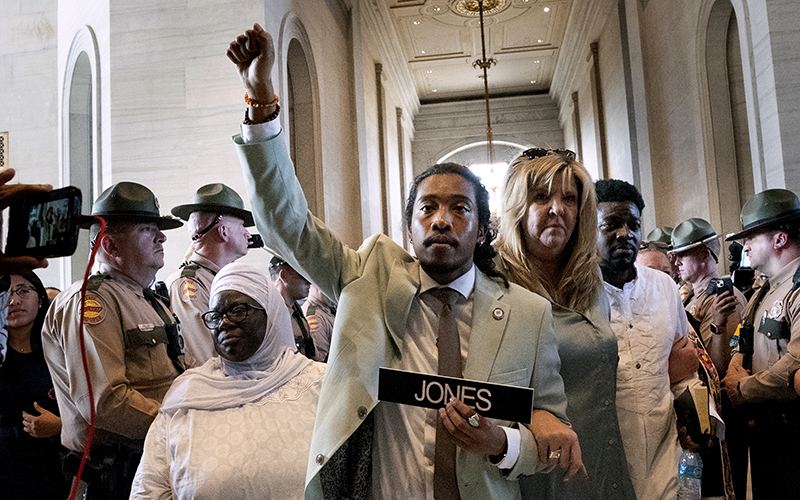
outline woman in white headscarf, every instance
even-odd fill
[[[212,285],[209,312],[202,316],[213,337],[218,356],[198,368],[189,370],[175,380],[146,438],[144,454],[133,484],[131,499],[269,499],[299,499],[304,497],[305,475],[316,408],[325,366],[296,353],[288,311],[282,298],[267,277],[254,267],[232,262],[218,273]]]

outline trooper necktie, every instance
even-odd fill
[[[170,318],[170,315],[163,305],[155,292],[146,286],[143,290],[143,296],[157,313],[164,323],[164,328],[167,341],[167,351],[168,355],[179,374],[184,372],[186,368],[180,356],[183,356],[184,346],[183,339],[180,333],[180,328],[175,317]]]
[[[738,329],[740,336],[738,341],[739,352],[743,353],[742,367],[748,370],[752,370],[752,361],[754,346],[754,330],[755,316],[763,299],[770,289],[770,283],[767,278],[749,302],[749,309]]]
[[[452,309],[458,298],[458,292],[450,288],[436,288],[428,292],[441,301],[443,305],[439,319],[439,323],[437,343],[438,349],[438,374],[451,377],[462,378],[462,362],[458,327]],[[455,465],[456,445],[452,437],[437,414],[434,469],[434,499],[439,500],[447,500],[460,499],[456,477]]]
[[[292,307],[292,318],[297,324],[301,333],[300,338],[295,338],[299,353],[303,354],[310,359],[313,359],[316,355],[316,350],[315,345],[309,331],[307,321],[299,305],[296,302]]]

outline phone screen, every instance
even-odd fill
[[[9,228],[6,254],[10,256],[26,255],[41,258],[57,257],[71,255],[76,250],[79,228],[77,224],[81,208],[81,191],[77,188],[71,186],[45,193],[39,193],[11,206],[9,218]]]

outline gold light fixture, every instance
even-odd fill
[[[479,18],[481,37],[482,58],[475,61],[471,64],[477,69],[480,68],[483,72],[482,77],[484,85],[484,96],[486,111],[486,120],[488,161],[489,165],[493,165],[493,141],[489,100],[488,73],[488,69],[497,63],[496,58],[487,58],[486,54],[484,20],[484,13],[490,14],[502,10],[505,6],[505,0],[462,0],[457,3],[456,8],[458,11],[468,15],[473,15],[477,14]]]

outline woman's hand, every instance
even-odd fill
[[[533,434],[537,444],[539,461],[549,466],[556,464],[565,470],[564,478],[565,482],[577,474],[584,479],[589,476],[582,461],[580,446],[577,435],[571,428],[556,418],[552,413],[542,410],[533,410],[531,421],[528,427]]]
[[[37,416],[22,412],[24,429],[27,433],[36,438],[46,438],[58,435],[61,431],[61,421],[60,417],[45,409],[40,406],[34,401],[34,408],[41,414]]]

